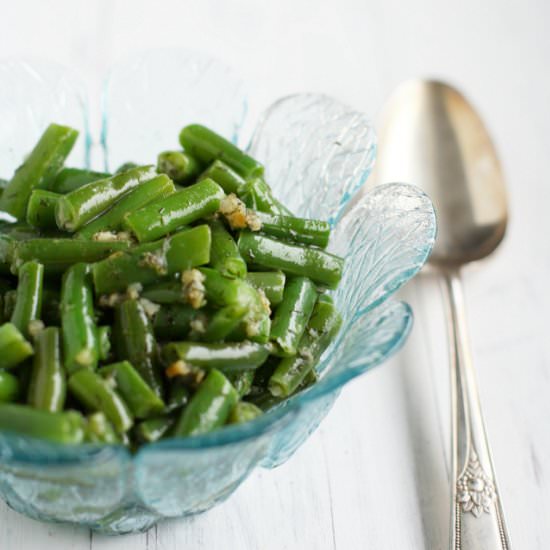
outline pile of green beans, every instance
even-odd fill
[[[163,438],[202,435],[227,425],[247,422],[317,381],[316,364],[340,329],[341,319],[329,295],[342,276],[343,260],[326,251],[331,231],[327,222],[299,218],[273,196],[260,163],[213,131],[200,125],[185,126],[178,137],[182,149],[160,152],[156,166],[127,163],[111,174],[64,166],[79,133],[73,129],[52,123],[14,175],[0,187],[0,209],[14,216],[14,223],[0,222],[0,430],[65,444],[123,444],[134,450],[140,445]]]

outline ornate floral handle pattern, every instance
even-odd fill
[[[504,516],[479,400],[476,380],[469,351],[462,286],[458,271],[452,270],[445,273],[445,284],[448,298],[449,316],[449,333],[451,346],[453,445],[452,451],[453,461],[451,473],[452,477],[452,505],[451,550],[512,550],[504,520]]]

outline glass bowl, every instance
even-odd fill
[[[333,297],[343,317],[343,328],[318,365],[321,381],[250,423],[224,428],[208,435],[179,439],[170,439],[143,446],[133,455],[121,446],[62,446],[0,431],[0,495],[13,509],[39,520],[76,523],[101,532],[118,533],[145,530],[163,518],[180,517],[205,511],[229,496],[256,467],[272,468],[285,462],[319,425],[346,383],[385,361],[402,346],[411,328],[413,316],[409,305],[388,298],[418,271],[431,253],[436,231],[434,208],[426,195],[414,186],[398,183],[383,185],[365,194],[347,214],[348,203],[364,183],[375,161],[376,138],[367,118],[328,96],[301,93],[281,99],[268,108],[257,124],[248,150],[266,165],[266,177],[278,196],[299,215],[327,219],[335,227],[329,249],[347,258],[343,278]],[[113,168],[125,161],[154,162],[154,155],[162,149],[177,147],[178,129],[190,122],[202,122],[243,145],[240,132],[247,110],[243,84],[234,72],[213,59],[185,51],[154,51],[135,56],[111,70],[104,87],[101,142],[106,166]],[[92,142],[88,127],[88,110],[84,88],[73,74],[51,63],[14,61],[0,63],[0,176],[9,176],[50,120],[75,126],[84,133],[68,165],[89,163]]]

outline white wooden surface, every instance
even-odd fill
[[[459,3],[440,0],[303,0],[174,1],[115,0],[0,1],[0,55],[44,55],[77,68],[95,94],[107,65],[135,49],[182,46],[205,50],[236,66],[255,88],[252,116],[278,96],[295,91],[325,91],[375,116],[384,99],[401,80],[416,75],[440,76],[459,84],[482,111],[498,146],[510,186],[511,220],[508,238],[495,257],[465,273],[470,326],[485,412],[515,549],[550,549],[550,329],[547,321],[550,308],[549,184],[550,110],[550,33],[550,5],[544,0],[463,0]],[[447,548],[449,425],[446,341],[437,281],[424,276],[408,286],[403,295],[414,306],[417,324],[404,350],[391,362],[348,387],[325,422],[289,463],[277,470],[255,472],[228,502],[201,516],[162,524],[143,535],[108,538],[77,528],[41,524],[25,518],[0,504],[0,549],[5,550],[45,550],[308,549],[434,549]]]

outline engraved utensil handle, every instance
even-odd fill
[[[452,269],[444,272],[445,287],[448,300],[449,339],[451,355],[452,417],[452,466],[451,471],[452,495],[451,550],[512,550],[505,523],[503,511],[490,450],[481,410],[475,373],[472,365],[467,332],[464,301],[459,270]]]

